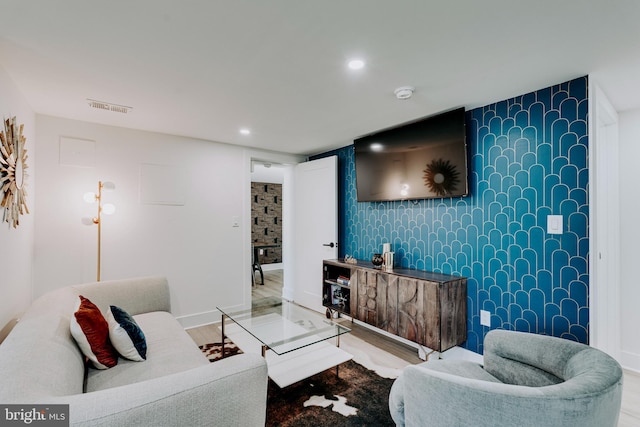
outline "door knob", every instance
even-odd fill
[[[323,246],[327,246],[332,248],[338,245],[336,244],[335,244],[332,242],[328,244],[323,244]]]

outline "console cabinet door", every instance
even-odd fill
[[[349,275],[350,281],[350,306],[349,315],[354,318],[358,318],[356,317],[357,303],[357,293],[358,273],[358,269],[353,267],[350,271],[350,277]]]
[[[424,288],[423,281],[404,277],[398,277],[398,334],[399,336],[424,345],[425,337],[424,305]]]
[[[398,326],[398,318],[397,314],[398,302],[398,276],[379,272],[377,280],[377,313],[376,326],[381,329],[386,331],[397,336]]]
[[[466,279],[461,279],[449,282],[447,286],[442,288],[440,294],[441,299],[440,308],[441,329],[440,338],[442,347],[447,349],[459,344],[465,340],[467,335],[467,286]]]
[[[441,313],[440,290],[440,286],[437,282],[422,281],[423,291],[423,303],[424,313],[422,317],[426,326],[424,332],[423,344],[430,349],[438,351],[442,351],[441,340]]]
[[[357,298],[356,319],[372,325],[376,327],[376,314],[377,306],[376,302],[377,294],[377,279],[378,273],[375,271],[364,269],[358,269],[357,288]]]

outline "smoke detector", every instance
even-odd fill
[[[122,113],[126,114],[133,108],[127,106],[115,104],[103,101],[100,101],[92,99],[87,99],[88,105],[93,108],[109,111]]]
[[[394,95],[395,93],[397,99],[403,100],[411,98],[415,89],[414,87],[408,86],[398,87],[394,92]]]

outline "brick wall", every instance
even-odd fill
[[[282,244],[282,185],[269,183],[252,182],[251,187],[252,211],[252,242],[276,243]],[[282,252],[281,248],[267,248],[260,257],[259,260],[260,264],[278,263],[282,262]]]

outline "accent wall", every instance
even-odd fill
[[[387,242],[391,243],[397,267],[434,271],[468,278],[468,337],[463,347],[482,355],[484,335],[491,329],[499,328],[551,335],[587,343],[589,323],[588,224],[588,103],[587,76],[466,112],[470,195],[462,198],[400,201],[375,203],[358,203],[356,196],[354,153],[352,145],[313,157],[337,155],[339,164],[339,239],[340,256],[348,255],[368,260]],[[563,215],[563,234],[547,234],[547,215]],[[491,312],[491,327],[480,325],[480,309]]]

